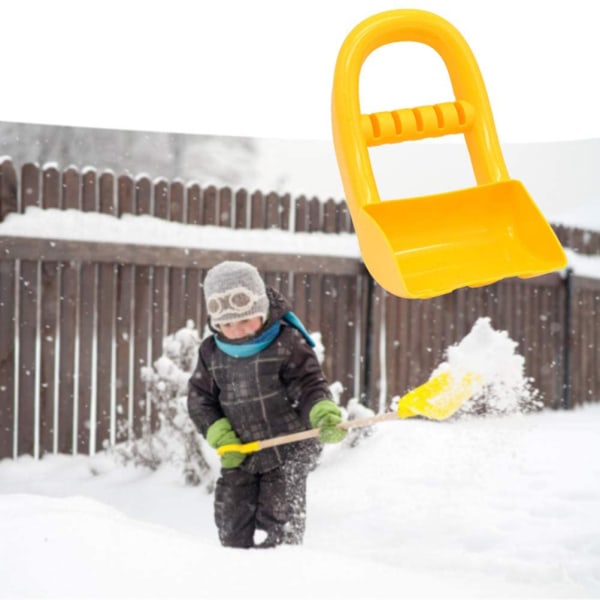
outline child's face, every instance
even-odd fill
[[[220,324],[219,329],[227,339],[241,339],[252,335],[260,329],[262,325],[262,317],[257,316],[249,319],[244,319]]]

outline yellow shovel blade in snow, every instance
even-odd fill
[[[450,372],[442,372],[400,398],[395,412],[390,412],[362,419],[357,419],[344,422],[337,426],[342,429],[351,429],[365,427],[380,422],[419,416],[435,420],[444,420],[453,415],[475,391],[475,385],[480,381],[480,377],[473,373],[468,373],[460,377],[453,376]],[[267,448],[318,437],[321,429],[316,428],[300,432],[268,439],[239,444],[230,444],[219,447],[216,452],[221,456],[229,452],[236,452],[248,454]]]
[[[474,373],[467,373],[459,377],[454,376],[448,371],[444,371],[405,395],[398,401],[397,410],[398,417],[405,418],[420,416],[435,420],[445,420],[451,416],[474,394],[477,384],[481,381],[481,377]]]

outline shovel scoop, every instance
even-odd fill
[[[379,13],[358,24],[343,42],[336,62],[332,95],[332,123],[335,151],[347,201],[365,265],[377,282],[390,293],[404,298],[431,298],[464,286],[478,287],[509,277],[528,278],[564,268],[567,263],[565,254],[553,231],[521,182],[510,179],[498,140],[486,89],[475,58],[461,34],[449,23],[435,14],[420,10],[402,9]],[[467,189],[426,196],[382,201],[376,187],[368,147],[443,136],[463,134],[477,185]],[[455,96],[455,100],[432,105],[361,114],[359,100],[359,77],[362,64],[370,53],[383,45],[403,41],[423,43],[434,49],[444,60]],[[403,165],[398,165],[400,179]]]

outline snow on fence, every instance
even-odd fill
[[[507,280],[478,289],[464,289],[430,300],[405,300],[389,295],[373,282],[357,256],[331,256],[309,247],[306,254],[194,248],[47,237],[2,236],[0,244],[0,458],[28,454],[39,456],[46,452],[93,453],[106,441],[118,438],[117,420],[124,417],[139,431],[139,417],[152,411],[139,371],[161,355],[163,338],[191,320],[201,329],[205,319],[200,286],[205,270],[222,259],[245,259],[257,265],[269,283],[292,298],[297,313],[311,331],[321,333],[325,351],[325,371],[331,381],[340,381],[344,387],[343,402],[354,396],[375,408],[425,380],[444,358],[445,348],[460,341],[480,316],[490,316],[495,329],[506,330],[525,356],[526,371],[548,407],[559,408],[600,399],[600,319],[600,280],[554,274],[527,280]],[[345,203],[232,190],[103,173],[24,165],[19,178],[10,160],[0,164],[0,222],[9,212],[22,213],[29,207],[97,212],[116,217],[127,214],[150,215],[174,222],[242,230],[266,231],[273,228],[290,232],[353,233]],[[593,253],[599,234],[574,232],[574,239]],[[564,245],[570,230],[558,231]]]

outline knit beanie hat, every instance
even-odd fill
[[[215,266],[208,271],[204,281],[204,291],[206,304],[211,323],[214,327],[220,324],[259,316],[266,321],[269,304],[264,283],[256,267],[248,263],[239,261],[225,261]]]

